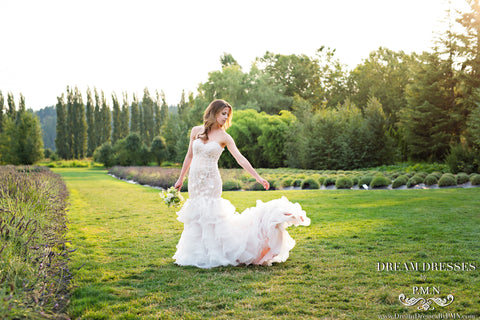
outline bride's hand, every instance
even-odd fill
[[[266,190],[268,190],[270,186],[268,181],[262,178],[258,179],[260,180],[257,180],[259,183],[263,185]]]
[[[182,182],[179,178],[179,181],[178,179],[174,186],[174,188],[178,190],[179,192],[181,189],[183,184],[183,180]]]

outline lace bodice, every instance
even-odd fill
[[[191,165],[189,170],[188,187],[189,197],[192,198],[202,197],[217,198],[221,198],[222,188],[222,182],[218,167],[218,160],[224,149],[215,141],[204,143],[199,138],[193,141],[193,156]]]

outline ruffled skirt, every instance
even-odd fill
[[[194,199],[188,199],[184,205],[178,213],[178,220],[184,223],[184,230],[177,246],[177,250],[173,258],[176,264],[184,266],[194,266],[202,268],[208,268],[220,266],[249,264],[270,265],[274,262],[283,262],[289,257],[289,251],[294,247],[295,242],[285,229],[292,225],[300,225],[309,226],[310,220],[297,202],[294,204],[284,197],[264,203],[258,199],[256,207],[249,208],[240,214],[235,211],[235,207],[227,199],[219,198],[199,197]]]

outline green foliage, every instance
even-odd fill
[[[461,172],[456,175],[456,184],[458,185],[463,184],[469,181],[470,179],[469,175],[468,175],[465,173]]]
[[[439,187],[455,186],[457,185],[456,180],[456,178],[451,174],[450,174],[446,173],[448,174],[443,174],[441,178],[439,179],[438,184]]]
[[[430,186],[438,183],[439,178],[434,174],[431,174],[427,175],[424,181],[425,185]]]
[[[43,143],[40,124],[38,118],[32,113],[28,111],[19,111],[16,115],[16,119],[14,120],[8,117],[3,119],[3,130],[0,134],[0,163],[9,164],[23,164],[28,165],[33,164],[41,160],[44,156]]]
[[[339,177],[336,181],[335,185],[337,189],[348,189],[352,188],[354,184],[351,178],[347,177]]]
[[[388,162],[391,158],[391,150],[386,133],[385,116],[378,101],[372,98],[364,113],[357,107],[348,101],[334,109],[324,108],[314,111],[312,106],[307,101],[297,98],[294,103],[297,119],[290,127],[291,129],[287,137],[286,149],[287,155],[287,164],[291,167],[299,167],[307,169],[327,169],[331,170],[342,169],[350,169],[373,166]]]
[[[460,144],[455,144],[450,147],[450,151],[447,156],[445,161],[449,168],[452,173],[464,172],[469,173],[476,172],[480,172],[480,150],[472,150],[467,147]]]
[[[323,182],[323,185],[327,187],[333,185],[335,185],[336,181],[336,177],[332,176],[328,176],[328,178],[327,176]]]
[[[472,185],[476,186],[480,185],[480,174],[474,174],[470,177],[470,181]]]
[[[302,183],[301,188],[304,189],[319,189],[319,183],[315,180],[311,178],[306,178]]]
[[[241,181],[232,179],[230,179],[225,181],[224,180],[222,187],[223,191],[231,191],[240,190],[242,187]]]
[[[400,124],[402,128],[404,137],[407,143],[409,156],[415,160],[442,161],[447,154],[451,143],[460,136],[461,126],[461,100],[454,89],[454,81],[451,70],[451,61],[442,59],[440,55],[435,53],[423,53],[413,68],[413,75],[414,79],[406,88],[407,109],[402,110]]]
[[[378,188],[390,186],[391,180],[386,177],[382,175],[376,175],[372,180],[370,184],[370,188]]]
[[[416,185],[424,183],[425,177],[424,175],[420,174],[416,173],[418,174],[413,175],[407,182],[407,184],[406,184],[408,188],[414,187]]]
[[[373,176],[369,175],[364,175],[366,176],[362,176],[359,181],[358,184],[361,188],[364,184],[365,185],[369,186],[371,183],[373,179]]]
[[[93,157],[95,161],[104,164],[106,168],[113,166],[115,162],[112,146],[110,142],[106,142],[96,149],[94,153]]]
[[[167,153],[165,141],[162,136],[158,136],[154,138],[154,139],[151,146],[151,151],[152,155],[155,159],[158,165],[161,166],[162,162],[167,158]]]
[[[393,189],[398,188],[404,185],[406,185],[409,179],[408,176],[404,175],[400,175],[393,181],[392,186]]]

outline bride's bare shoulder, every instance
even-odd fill
[[[197,137],[201,132],[202,134],[203,129],[203,125],[201,125],[193,127],[191,131],[191,136],[193,137]]]

